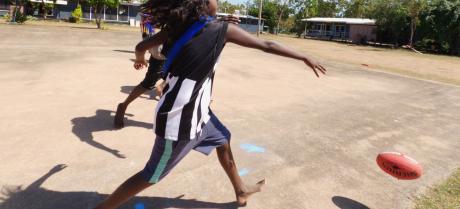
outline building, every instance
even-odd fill
[[[8,0],[0,0],[0,16],[3,16],[8,14],[10,9],[10,4]]]
[[[239,24],[240,27],[245,30],[251,33],[256,33],[257,31],[258,23],[258,19],[259,18],[248,15],[242,15],[238,14],[239,12],[237,14],[233,14],[234,15],[239,17],[241,22]],[[217,13],[218,18],[219,17],[223,17],[231,15],[231,14],[225,13]],[[261,22],[260,31],[263,31],[264,25],[264,21],[262,18]]]
[[[327,18],[317,17],[315,18],[302,19],[302,22],[305,22],[305,37],[309,37],[322,39],[335,40],[349,41],[355,43],[366,43],[371,40],[372,42],[376,40],[376,27],[375,20],[368,19],[352,18]]]
[[[130,20],[140,20],[140,16],[138,16],[140,9],[139,7],[141,3],[137,1],[120,1],[119,5],[115,8],[105,7],[101,13],[102,18],[105,22],[126,23],[130,23]],[[83,15],[82,19],[89,20],[95,20],[94,9],[85,1],[55,0],[53,9],[48,11],[47,17],[59,19],[68,20],[72,13],[76,7],[79,2],[82,8]],[[0,16],[6,15],[10,12],[11,8],[14,8],[14,5],[10,5],[10,0],[0,0]],[[38,16],[38,8],[34,8],[30,7],[33,11],[26,15],[31,15]],[[53,0],[44,0],[44,4],[53,4]],[[30,2],[35,3],[42,3],[42,0],[29,0]]]
[[[135,1],[131,2],[124,1],[120,1],[119,5],[115,8],[111,8],[107,7],[101,12],[102,20],[106,22],[123,23],[129,23],[131,18],[131,20],[134,19],[140,20],[140,17],[138,16],[140,3]],[[67,5],[57,5],[55,8],[55,18],[60,19],[69,19],[72,13],[77,6],[77,1],[67,1]],[[94,20],[95,18],[94,10],[85,0],[80,2],[83,14],[82,19],[89,20]]]

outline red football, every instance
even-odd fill
[[[394,152],[383,152],[378,155],[376,159],[377,163],[382,170],[396,178],[404,180],[410,180],[419,178],[422,174],[422,167],[418,162],[411,158],[400,153]]]

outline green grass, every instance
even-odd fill
[[[445,181],[440,184],[435,186],[428,191],[425,195],[423,195],[416,200],[414,209],[460,209],[460,168],[456,172]]]

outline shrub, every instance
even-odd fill
[[[19,11],[18,13],[17,11],[16,18],[16,22],[19,23],[23,23],[27,21],[28,20],[26,15]]]
[[[71,16],[72,17],[69,17],[68,21],[71,23],[77,23],[77,19],[75,17]]]
[[[71,17],[69,18],[69,22],[75,23],[80,22],[80,18],[81,19],[83,15],[82,11],[81,6],[82,5],[78,4],[75,10],[71,13]]]
[[[11,21],[11,18],[9,14],[4,15],[3,17],[7,22]]]
[[[20,11],[17,11],[16,8],[14,12],[16,13],[15,22],[18,23],[23,23],[27,21],[28,20],[27,16]],[[5,21],[11,22],[13,20],[14,14],[13,12],[13,16],[8,15],[10,14],[5,15],[5,17],[3,17],[7,20]]]

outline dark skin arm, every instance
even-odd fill
[[[218,19],[218,20],[223,21],[234,24],[238,25],[241,22],[238,16],[230,15],[226,16],[225,16]]]
[[[226,41],[240,45],[245,47],[258,49],[263,51],[269,53],[282,56],[291,58],[303,61],[306,65],[310,67],[316,75],[318,78],[319,76],[318,70],[321,74],[326,74],[326,69],[314,60],[296,50],[290,48],[274,41],[266,40],[259,39],[250,34],[239,27],[229,23],[228,28],[226,35]]]
[[[147,67],[147,63],[144,57],[145,54],[147,50],[156,46],[158,46],[166,42],[168,38],[168,36],[167,32],[163,30],[153,36],[146,39],[145,39],[138,44],[136,45],[135,50],[136,59],[134,65],[135,69],[140,69],[144,67]],[[219,21],[225,21],[234,24],[238,24],[240,21],[239,17],[231,15],[219,19],[221,20]]]
[[[135,69],[140,69],[147,66],[147,63],[144,56],[147,50],[156,46],[157,46],[161,45],[166,42],[168,37],[167,32],[163,30],[153,36],[146,39],[145,39],[136,45],[135,49],[135,53],[136,59],[134,65]]]

